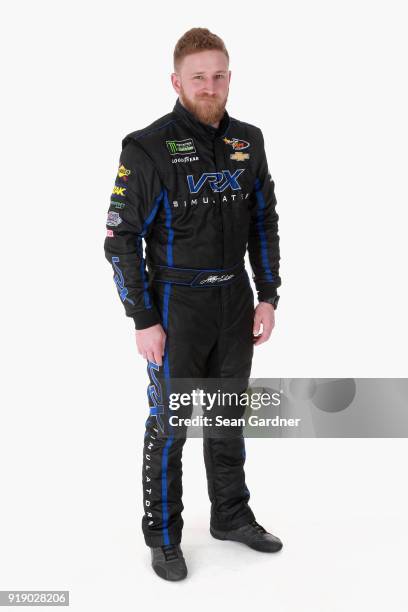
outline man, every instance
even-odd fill
[[[150,415],[147,419],[143,459],[144,514],[142,524],[146,544],[151,547],[152,565],[157,574],[166,580],[180,580],[188,574],[180,546],[183,523],[181,455],[186,435],[176,435],[168,425],[168,400],[172,379],[201,377],[231,380],[244,391],[250,374],[254,345],[259,345],[268,339],[274,326],[274,311],[278,301],[277,288],[280,284],[278,223],[274,185],[268,170],[262,133],[259,128],[230,117],[225,109],[230,84],[229,55],[222,40],[205,28],[193,28],[184,34],[175,47],[172,83],[178,97],[172,112],[125,138],[108,214],[105,253],[114,270],[114,280],[128,316],[134,318],[138,351],[148,362]],[[248,504],[249,494],[244,475],[245,448],[241,427],[221,437],[204,436],[204,455],[211,506],[210,532],[216,539],[241,541],[256,550],[272,552],[282,549],[282,542],[258,524]],[[247,247],[259,301],[255,311],[252,291],[243,261]],[[143,238],[146,244],[146,263],[143,251]]]

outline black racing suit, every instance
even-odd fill
[[[182,529],[182,449],[186,437],[175,436],[165,424],[172,379],[202,377],[239,380],[243,391],[250,375],[253,352],[253,330],[254,298],[244,263],[244,254],[248,252],[259,301],[275,296],[280,285],[278,219],[273,181],[269,173],[261,129],[232,118],[225,112],[218,129],[202,123],[177,100],[173,111],[148,126],[125,137],[108,214],[105,253],[114,270],[114,280],[128,316],[133,318],[137,330],[161,323],[166,333],[166,343],[162,367],[148,361],[149,386],[148,393],[150,412],[146,425],[143,464],[144,512],[142,525],[146,543],[150,546],[180,543]],[[204,455],[211,508],[211,524],[218,529],[234,528],[254,519],[244,476],[245,449],[242,428],[237,427],[234,434],[223,437],[204,436]],[[237,404],[235,416],[243,416]],[[143,250],[143,238],[146,245],[146,259]]]

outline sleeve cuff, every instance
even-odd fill
[[[142,311],[135,313],[132,317],[134,321],[136,330],[140,330],[145,329],[159,323],[161,324],[161,320],[159,315],[155,307],[150,308],[152,309]]]
[[[272,298],[277,296],[277,288],[272,286],[268,287],[267,286],[257,291],[258,297],[258,301],[260,302],[266,300],[264,299]]]

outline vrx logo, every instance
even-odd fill
[[[155,372],[159,372],[160,366],[152,361],[148,361],[148,371],[151,383],[148,387],[148,392],[150,411],[150,416],[154,416],[161,431],[164,432],[164,424],[161,415],[164,415],[164,409],[162,389]]]
[[[223,192],[227,187],[231,187],[232,190],[240,190],[241,188],[237,179],[243,173],[245,169],[238,169],[232,174],[226,169],[221,172],[203,173],[196,184],[194,181],[193,175],[188,175],[187,177],[190,193],[197,194],[207,181],[208,181],[213,192]]]
[[[128,290],[125,284],[124,278],[121,270],[117,264],[120,262],[119,257],[113,255],[112,260],[112,264],[116,273],[114,276],[114,281],[117,287],[122,302],[126,301],[133,305],[134,305],[134,301],[127,297],[128,293]]]

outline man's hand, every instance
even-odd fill
[[[164,354],[166,335],[161,324],[157,324],[142,330],[136,330],[136,342],[139,354],[140,354],[146,359],[155,363],[160,366],[162,365],[162,357]]]
[[[260,302],[255,309],[254,314],[253,339],[254,345],[259,345],[267,341],[269,338],[275,325],[275,311],[273,305],[266,302]],[[262,333],[260,333],[261,323],[262,325]]]

